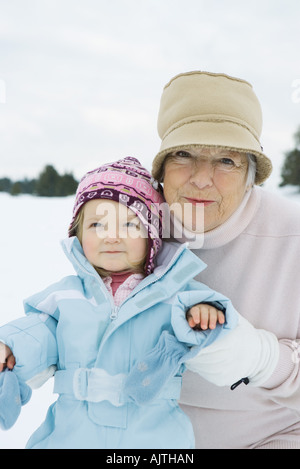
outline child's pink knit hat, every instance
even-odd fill
[[[73,217],[69,229],[69,236],[74,236],[73,222],[84,204],[91,200],[98,199],[106,199],[115,201],[121,203],[131,209],[138,217],[147,231],[148,235],[148,253],[145,271],[147,275],[153,271],[154,263],[154,259],[160,248],[162,243],[162,209],[159,210],[159,205],[164,203],[162,188],[151,176],[148,170],[142,166],[137,158],[129,157],[114,162],[106,164],[84,175],[79,184],[77,189],[73,211]]]

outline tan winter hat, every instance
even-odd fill
[[[256,157],[257,163],[256,184],[261,184],[270,176],[272,169],[272,164],[270,160],[263,152],[260,142],[262,127],[262,113],[260,104],[253,90],[252,85],[246,81],[223,74],[195,71],[177,75],[165,86],[161,99],[158,121],[158,132],[162,141],[160,151],[153,160],[152,174],[155,179],[161,180],[164,159],[168,153],[181,149],[189,150],[193,147],[218,147],[252,154]]]

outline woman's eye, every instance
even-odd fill
[[[191,155],[189,152],[185,151],[179,151],[175,153],[175,157],[176,156],[183,158],[187,158],[192,156]]]
[[[91,224],[91,227],[96,228],[102,228],[103,226],[103,224],[98,222],[95,222]]]
[[[235,162],[230,158],[223,158],[219,161],[223,164],[229,166],[234,166],[235,164]]]

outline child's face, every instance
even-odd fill
[[[141,263],[146,254],[147,244],[147,233],[136,214],[125,206],[114,201],[98,199],[87,202],[83,208],[84,212],[82,231],[82,246],[85,256],[92,265],[113,272],[118,272],[130,269],[132,268],[132,264],[136,265]]]

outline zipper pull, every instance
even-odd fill
[[[247,377],[245,378],[243,378],[238,381],[231,386],[230,389],[233,390],[241,384],[244,383],[246,385],[248,385],[250,381],[249,380]]]
[[[113,320],[117,319],[118,315],[119,307],[117,306],[115,306],[112,311],[110,317],[111,320]]]

